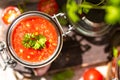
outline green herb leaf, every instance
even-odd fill
[[[74,75],[74,73],[71,69],[67,69],[67,70],[60,72],[56,73],[53,77],[52,80],[71,80]]]
[[[118,50],[114,47],[113,48],[113,55],[116,59],[118,55]]]
[[[24,38],[22,42],[23,45],[27,48],[40,49],[44,48],[45,46],[46,41],[46,37],[40,34],[38,35],[33,34],[35,33],[26,33],[24,36]]]
[[[78,7],[78,6],[76,2],[74,1],[76,0],[68,0],[68,3],[66,7],[67,7],[68,15],[73,22],[76,22],[80,20],[78,14],[77,15]],[[72,6],[72,7],[71,8],[71,6]]]
[[[119,17],[120,19],[119,14],[120,12],[119,7],[111,6],[107,7],[106,10],[105,21],[110,24],[114,24],[119,21]]]
[[[120,65],[120,60],[117,61],[118,65],[119,67]]]

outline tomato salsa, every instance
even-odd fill
[[[54,25],[48,20],[46,18],[38,16],[31,16],[33,17],[29,17],[20,21],[15,27],[12,34],[12,45],[15,52],[17,56],[21,59],[25,61],[34,63],[35,62],[39,62],[43,61],[47,59],[53,54],[56,49],[58,42],[58,35]],[[31,33],[44,35],[46,38],[45,47],[41,49],[26,48],[22,43],[24,36],[27,33]]]

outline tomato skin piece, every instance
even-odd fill
[[[2,17],[2,21],[6,24],[10,24],[15,18],[21,14],[20,10],[15,6],[9,6],[5,8],[2,14],[3,14]]]
[[[40,11],[46,13],[50,15],[54,15],[54,14],[58,13],[58,5],[56,1],[57,0],[40,0],[38,4],[38,11]]]
[[[83,75],[83,80],[104,80],[104,78],[102,74],[97,70],[95,68],[91,68],[86,71],[85,72]]]

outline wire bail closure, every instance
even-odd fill
[[[11,58],[9,54],[6,53],[8,53],[7,49],[6,44],[4,41],[0,41],[0,68],[4,69],[2,70],[7,70],[5,69],[9,66],[13,68],[14,67],[18,64],[12,59]]]
[[[64,14],[66,13],[59,13],[52,16],[52,18],[56,20],[57,23],[61,29],[63,33],[62,36],[66,36],[68,34],[74,29],[72,25],[69,24],[68,26],[68,30],[65,32],[62,27],[62,26],[59,21],[57,17],[64,17],[62,18],[67,19],[66,15]]]

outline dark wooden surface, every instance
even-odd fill
[[[109,51],[109,42],[110,38],[108,34],[108,36],[96,37],[90,37],[84,36],[80,34],[79,35],[76,31],[72,31],[72,32],[68,34],[68,36],[64,38],[63,48],[62,49],[60,54],[57,59],[53,62],[51,66],[50,71],[60,69],[71,67],[79,66],[84,67],[97,64],[102,63],[109,61],[110,54]]]

